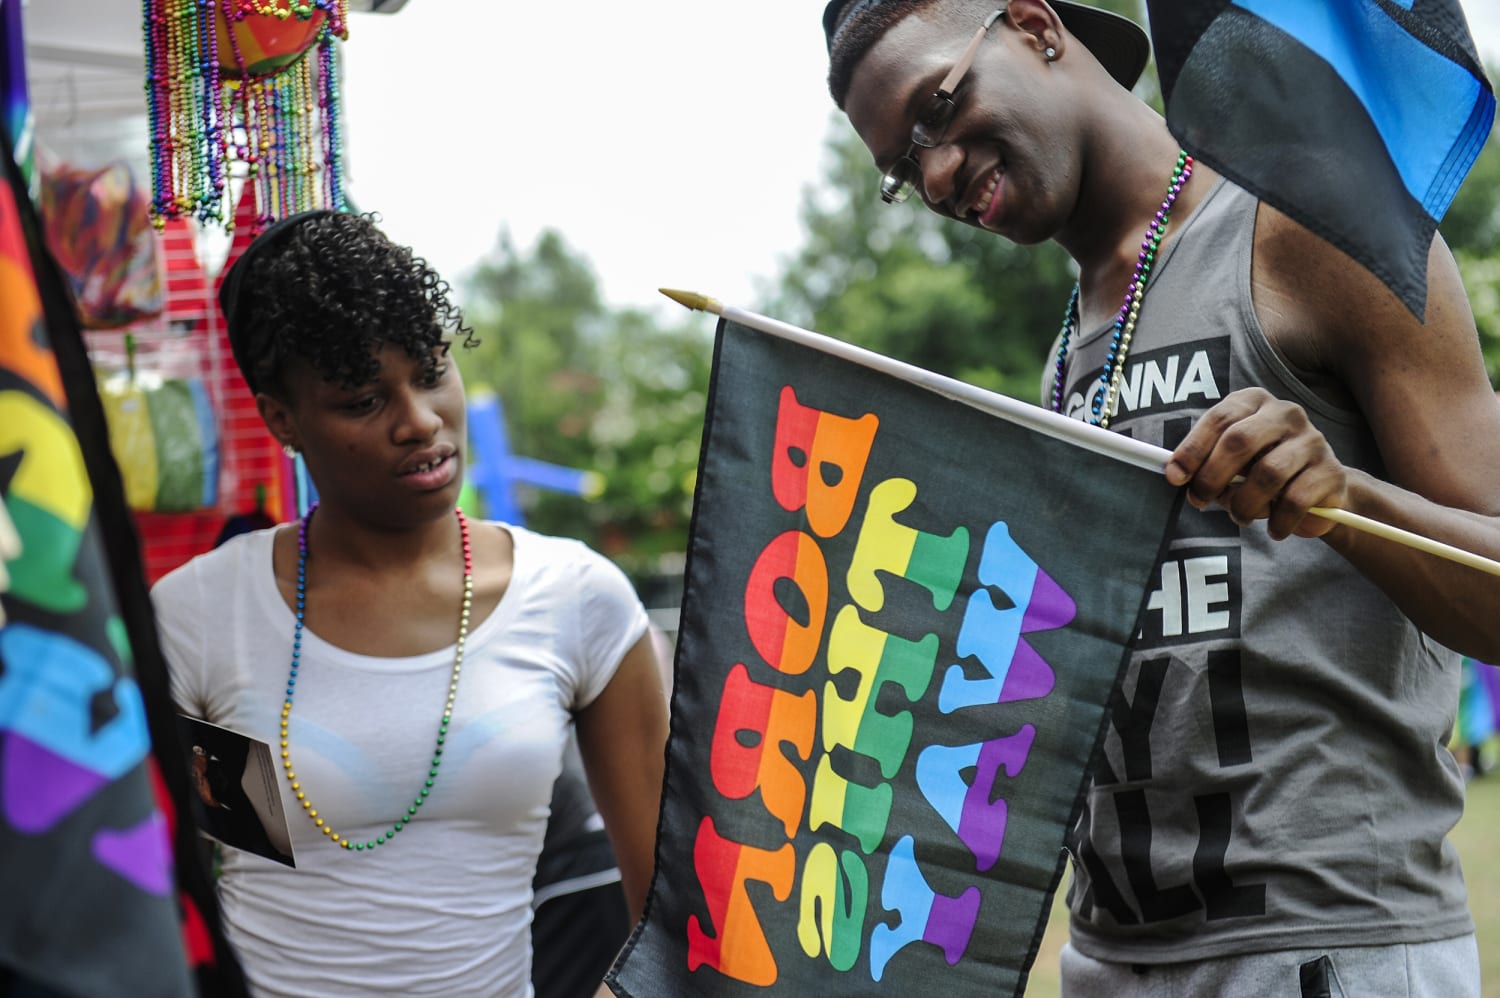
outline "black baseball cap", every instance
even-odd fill
[[[1069,31],[1084,44],[1115,80],[1127,89],[1132,88],[1145,68],[1150,55],[1150,42],[1146,31],[1130,19],[1106,10],[1073,0],[1047,0]],[[827,46],[830,51],[842,26],[861,13],[875,8],[890,0],[830,0],[822,14]],[[996,7],[1004,7],[1004,3],[997,0]]]

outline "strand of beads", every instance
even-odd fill
[[[259,200],[258,226],[321,203],[341,211],[345,206],[340,171],[342,151],[335,42],[347,38],[348,0],[142,0],[142,34],[146,59],[145,88],[151,146],[152,191],[151,219],[159,230],[168,220],[186,215],[232,228],[232,213],[225,204],[234,162],[244,163]],[[245,55],[261,60],[267,53],[241,46],[247,19],[322,21],[311,26],[317,57],[280,58],[276,72],[250,73]],[[219,44],[221,33],[228,38],[228,47]],[[256,34],[257,47],[266,40]]]
[[[1146,285],[1155,262],[1158,249],[1170,221],[1172,209],[1183,187],[1192,175],[1193,158],[1180,150],[1170,182],[1167,195],[1150,223],[1143,239],[1133,277],[1112,327],[1110,347],[1098,380],[1102,388],[1094,393],[1090,423],[1107,428],[1116,408],[1125,364],[1145,293]],[[1078,327],[1078,289],[1076,285],[1065,314],[1063,333],[1055,363],[1052,405],[1054,411],[1061,411],[1066,356],[1071,332]]]
[[[318,51],[320,64],[319,83],[319,105],[321,110],[325,144],[324,164],[328,203],[337,210],[343,210],[345,204],[341,173],[342,143],[339,89],[336,84],[338,69],[338,55],[330,41],[320,45]]]
[[[275,76],[256,82],[264,101],[265,117],[262,125],[263,149],[267,158],[265,176],[269,198],[263,202],[271,219],[287,217],[291,213],[285,199],[285,131],[286,123],[282,101],[286,75],[284,71]]]
[[[173,68],[169,62],[164,22],[167,15],[154,0],[143,0],[143,34],[145,46],[145,63],[147,72],[145,86],[151,135],[153,188],[151,213],[153,225],[162,228],[172,199],[172,169],[170,157],[170,81]]]
[[[258,185],[258,203],[262,212],[257,223],[257,230],[262,229],[272,223],[278,216],[270,196],[270,186],[275,174],[274,161],[271,155],[271,146],[274,123],[270,103],[261,79],[252,77],[243,81],[241,85],[248,92],[254,115],[254,161],[258,168],[255,174]],[[247,116],[247,131],[251,130],[249,123],[251,119]]]
[[[290,755],[289,725],[297,679],[301,665],[302,638],[306,613],[306,567],[308,556],[308,526],[317,507],[315,503],[302,518],[298,533],[298,554],[295,626],[290,668],[280,720],[280,749],[285,775],[300,806],[317,828],[332,842],[347,850],[358,852],[372,851],[392,840],[419,812],[435,785],[455,704],[470,621],[473,593],[471,540],[467,519],[462,510],[454,509],[460,528],[463,558],[463,593],[454,661],[445,703],[427,776],[412,802],[388,830],[367,841],[355,842],[335,830],[318,812],[297,777]]]
[[[185,139],[191,117],[191,96],[183,82],[186,76],[183,66],[188,57],[183,49],[182,28],[182,9],[170,9],[165,23],[168,59],[172,74],[171,80],[170,127],[168,143],[168,154],[173,170],[173,196],[169,202],[169,209],[175,216],[188,201],[186,189],[187,160],[191,157]]]
[[[1103,403],[1099,425],[1106,426],[1116,410],[1125,361],[1138,318],[1147,280],[1154,265],[1158,248],[1168,226],[1173,208],[1183,186],[1192,175],[1193,159],[1184,151],[1180,151],[1166,196],[1149,226],[1142,245],[1128,300],[1116,322],[1112,334],[1111,357],[1106,362],[1104,374],[1107,378],[1107,393]]]
[[[223,89],[220,70],[217,37],[212,0],[199,0],[199,17],[201,36],[204,110],[202,116],[209,188],[200,209],[200,220],[204,222],[213,221],[221,223],[225,220],[223,206],[226,182],[228,147],[225,135],[227,118],[224,114],[220,95]]]
[[[1081,287],[1075,281],[1064,315],[1055,362],[1051,404],[1053,411],[1061,412],[1063,408],[1063,400],[1062,395],[1065,376],[1065,359],[1067,355],[1071,330],[1076,323],[1078,299]]]
[[[278,82],[277,110],[280,127],[278,135],[282,174],[280,178],[281,186],[280,198],[286,214],[290,215],[301,209],[296,192],[297,178],[301,167],[300,144],[298,136],[300,100],[297,90],[300,77],[295,66],[288,69]],[[305,63],[305,59],[299,62],[299,66]]]
[[[294,68],[295,84],[292,89],[294,103],[289,118],[291,125],[290,132],[295,151],[294,158],[295,165],[292,181],[292,201],[299,212],[314,206],[308,179],[313,171],[314,153],[311,140],[313,118],[309,115],[313,105],[310,60],[303,59]]]
[[[227,88],[223,88],[227,99],[220,105],[229,108],[224,120],[232,125],[234,106],[239,105],[241,127],[233,137],[233,148],[237,159],[247,164],[252,174],[256,171],[252,141],[249,105],[249,88],[242,85],[231,91]],[[233,30],[234,0],[222,0],[222,16],[232,29],[227,32],[236,77],[243,79],[249,75],[238,33]]]
[[[317,82],[311,60],[305,60],[299,68],[304,77],[300,89],[303,104],[301,110],[304,173],[303,182],[303,203],[309,208],[323,203],[319,196],[318,175],[321,168],[321,155],[318,143]]]
[[[276,0],[245,0],[240,5],[241,12],[252,13],[284,20],[295,14],[299,18],[305,20],[311,17],[318,4],[311,2],[300,4],[292,0],[284,5]]]
[[[278,113],[282,128],[280,145],[282,190],[281,199],[287,214],[312,208],[314,204],[306,179],[311,175],[314,152],[310,137],[312,121],[306,114],[308,108],[313,106],[310,59],[303,59],[284,73],[278,84]]]

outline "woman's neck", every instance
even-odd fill
[[[325,565],[332,563],[355,569],[376,572],[406,571],[429,560],[457,557],[462,545],[458,519],[450,512],[427,521],[403,527],[371,523],[331,505],[319,504],[308,525],[307,547]]]

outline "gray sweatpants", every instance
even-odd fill
[[[1134,965],[1095,961],[1066,944],[1061,953],[1061,998],[1324,998],[1480,998],[1480,971],[1476,939],[1472,934],[1428,943],[1331,949],[1282,951],[1167,965]]]

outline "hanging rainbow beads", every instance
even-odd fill
[[[145,87],[150,125],[153,185],[152,218],[158,229],[170,218],[189,217],[233,228],[233,216],[228,205],[232,178],[255,184],[258,230],[278,218],[317,207],[344,209],[339,118],[337,40],[347,39],[347,0],[144,0],[143,29],[147,70]]]

